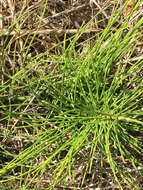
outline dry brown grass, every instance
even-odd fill
[[[114,10],[117,1],[108,1],[100,0],[96,1],[90,0],[49,0],[47,6],[45,0],[0,0],[0,44],[2,51],[0,51],[0,58],[5,64],[2,69],[6,73],[13,73],[17,71],[22,65],[25,58],[30,60],[33,57],[48,50],[56,45],[56,50],[55,49],[50,52],[54,53],[54,51],[60,51],[60,46],[57,46],[58,42],[63,40],[65,34],[70,37],[77,32],[83,23],[88,23],[94,15],[101,11],[100,13],[90,25],[83,33],[80,37],[79,41],[80,43],[91,37],[92,35],[101,31],[107,26],[108,19]],[[87,176],[86,180],[84,185],[86,190],[95,189],[98,187],[99,179],[100,176],[98,175],[100,168],[93,167],[92,171],[92,175]],[[112,176],[110,174],[110,169],[108,165],[106,167],[109,172],[109,176],[105,175],[103,179],[105,188],[101,189],[119,189],[115,184],[110,187],[110,183],[113,182]],[[81,174],[85,168],[84,163],[79,160],[76,164],[77,188],[81,182]],[[143,52],[143,41],[141,40],[139,45],[136,50],[135,59],[141,59]],[[48,184],[46,174],[48,178],[51,175],[46,173],[45,178],[41,183],[41,187],[38,189],[43,189],[47,188]],[[17,149],[21,148],[19,143],[23,141],[12,142],[12,138],[10,142],[14,148],[14,143]],[[67,189],[74,189],[69,180]],[[7,80],[1,75],[0,80],[1,84],[2,83]],[[1,139],[4,144],[9,138],[5,139]],[[63,189],[62,183],[57,189]],[[6,49],[6,56],[2,57]],[[45,11],[43,15],[43,7],[45,7]],[[32,41],[32,44],[29,50],[29,45]],[[15,188],[18,188],[17,184],[14,184]],[[118,24],[122,21],[123,17],[122,17]],[[86,152],[82,152],[82,154],[86,154]],[[128,13],[125,13],[125,18]],[[140,179],[140,180],[142,184],[142,179]],[[129,189],[126,186],[125,189]],[[91,40],[91,45],[93,42]],[[15,65],[13,62],[14,59]]]

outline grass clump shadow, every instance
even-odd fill
[[[27,188],[38,188],[42,181],[50,178],[52,172],[52,178],[48,183],[47,189],[53,189],[60,183],[67,185],[69,183],[76,186],[76,179],[75,173],[76,163],[80,158],[85,164],[79,187],[84,187],[87,174],[92,173],[93,165],[95,168],[95,160],[98,160],[97,168],[101,171],[100,178],[102,179],[102,172],[107,173],[107,169],[105,165],[107,165],[114,180],[122,190],[125,184],[132,189],[140,189],[139,184],[135,183],[135,179],[129,171],[128,165],[139,174],[138,168],[143,166],[141,159],[143,152],[142,136],[143,132],[143,82],[140,75],[143,71],[143,61],[139,60],[130,65],[130,61],[142,36],[141,30],[143,21],[142,17],[130,30],[127,29],[129,21],[128,19],[117,29],[112,27],[117,20],[119,15],[117,14],[112,16],[107,26],[93,46],[86,54],[78,51],[77,42],[79,35],[83,32],[84,28],[71,39],[67,47],[65,38],[62,49],[62,54],[51,55],[47,52],[36,57],[19,71],[8,79],[5,83],[1,84],[1,93],[3,96],[1,99],[1,123],[7,122],[8,127],[12,125],[13,119],[18,120],[13,128],[14,132],[9,132],[13,138],[17,137],[16,132],[21,129],[21,137],[23,140],[23,146],[18,154],[9,152],[3,145],[2,149],[6,155],[13,157],[5,164],[1,164],[0,175],[0,183],[7,183],[18,180],[19,186]],[[47,62],[44,57],[46,53],[50,61],[54,65],[52,69],[47,72]],[[7,95],[9,87],[12,91],[12,95],[11,100]],[[33,72],[33,68],[36,68],[37,75],[29,74]],[[101,179],[99,183],[102,188]],[[5,104],[8,99],[9,101]]]

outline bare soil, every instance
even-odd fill
[[[79,39],[79,43],[84,41],[90,37],[101,31],[106,27],[111,14],[114,10],[117,1],[101,0],[96,1],[97,4],[90,0],[48,0],[48,5],[42,18],[43,8],[45,5],[45,0],[10,0],[5,0],[0,2],[0,18],[0,33],[2,34],[0,38],[0,46],[8,47],[8,52],[4,59],[5,65],[4,72],[15,72],[20,69],[25,53],[22,49],[26,50],[34,34],[37,34],[28,53],[28,60],[35,56],[48,50],[51,48],[51,53],[57,52],[61,52],[61,47],[56,44],[63,40],[66,33],[67,38],[76,34],[83,23],[87,23],[100,11],[101,11],[96,18],[94,18],[90,28],[81,35]],[[86,176],[82,190],[91,190],[102,189],[106,190],[119,189],[118,185],[115,182],[109,165],[105,159],[104,167],[106,172],[101,168],[100,155],[97,154],[93,164],[92,172]],[[76,185],[76,189],[80,189],[80,187],[87,160],[83,162],[81,154],[88,158],[89,150],[85,151],[81,151],[79,156],[80,159],[77,160],[75,164],[76,177],[74,185],[68,178],[66,182],[67,187],[66,190],[72,190]],[[11,138],[5,139],[1,139],[1,141],[5,146],[13,148],[13,152],[18,152],[21,141],[13,142]],[[52,178],[52,172],[46,173],[39,187],[40,190],[48,188]],[[133,60],[134,61],[143,54],[143,40],[141,40],[139,45],[136,50]],[[143,189],[143,179],[141,176],[137,176],[135,172],[131,169],[131,173],[134,173],[137,183],[139,183]],[[60,190],[64,189],[62,182],[54,190]],[[10,61],[14,59],[14,55],[18,66],[13,66]],[[1,155],[0,156],[3,161],[7,162],[12,158],[6,158]],[[10,34],[7,30],[14,22],[16,24],[12,26]],[[118,22],[121,23],[124,18],[123,14]],[[0,50],[0,58],[3,59],[3,52]],[[127,169],[130,169],[128,161],[126,160]],[[13,184],[14,188],[18,189],[18,184]],[[0,77],[0,82],[4,82],[4,78]],[[13,54],[15,47],[17,51],[16,55]],[[91,46],[94,42],[95,38],[91,40]],[[27,39],[27,45],[24,48],[24,44]],[[124,186],[124,190],[130,189],[128,187]],[[21,18],[17,21],[21,13]],[[56,48],[52,49],[55,45]],[[100,184],[102,180],[102,184]]]

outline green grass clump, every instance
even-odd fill
[[[125,183],[132,189],[140,189],[139,185],[135,182],[134,176],[128,170],[128,166],[134,169],[138,173],[137,166],[143,166],[141,159],[143,152],[142,133],[143,135],[143,81],[141,76],[143,71],[143,60],[139,60],[130,65],[130,60],[135,54],[136,48],[143,35],[142,31],[143,17],[132,28],[128,29],[129,20],[127,19],[120,26],[112,27],[117,21],[119,14],[113,14],[105,30],[99,35],[91,49],[86,53],[78,50],[77,42],[80,34],[84,31],[84,27],[72,38],[69,41],[69,46],[66,39],[64,41],[61,54],[52,55],[49,51],[34,57],[31,61],[25,62],[21,69],[13,74],[9,74],[3,73],[5,80],[0,86],[1,130],[1,137],[5,138],[9,141],[17,142],[19,138],[23,146],[16,150],[7,149],[8,144],[1,146],[1,151],[6,162],[1,161],[0,166],[0,183],[19,183],[19,187],[32,188],[38,188],[44,177],[52,175],[53,179],[49,182],[48,189],[52,189],[62,181],[63,185],[66,177],[76,182],[74,174],[75,170],[75,163],[80,159],[86,164],[82,174],[81,189],[84,184],[87,174],[92,172],[92,166],[96,164],[94,161],[98,159],[97,170],[100,169],[100,177],[102,180],[102,173],[107,173],[106,163],[110,169],[110,174],[122,190]],[[49,68],[45,54],[48,58],[48,61],[54,65],[52,69]],[[81,153],[86,153],[86,156]]]

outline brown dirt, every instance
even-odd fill
[[[9,61],[15,58],[13,54],[15,47],[17,51],[15,59],[17,63],[15,70],[21,67],[24,58],[25,52],[28,46],[32,39],[33,35],[37,32],[36,36],[34,39],[33,44],[28,52],[28,58],[30,59],[35,56],[41,53],[46,51],[56,45],[63,40],[65,33],[69,37],[75,34],[83,23],[88,23],[93,16],[101,9],[105,9],[95,18],[95,23],[92,23],[91,27],[80,37],[79,42],[81,42],[87,39],[97,32],[102,30],[107,26],[108,20],[114,9],[116,1],[102,0],[98,0],[96,5],[93,0],[48,0],[48,5],[42,19],[43,8],[45,5],[45,0],[7,0],[1,1],[0,8],[0,17],[3,17],[0,20],[0,32],[1,34],[0,45],[6,47],[10,43],[7,55],[5,58],[6,67],[3,69],[11,71],[5,71],[8,72],[13,71],[13,67]],[[100,183],[101,179],[99,174],[101,170],[100,166],[99,159],[95,159],[92,170],[91,174],[87,174],[84,184],[83,190],[96,190]],[[113,177],[110,173],[110,168],[105,160],[105,169],[109,171],[109,175],[103,172],[102,180],[103,182],[101,189],[120,189],[114,182]],[[82,162],[82,160],[78,160],[75,166],[76,170],[76,186],[78,190],[81,183],[82,177],[81,173],[84,173],[86,163]],[[53,177],[48,173],[41,182],[41,187],[38,189],[43,189],[47,188],[50,182],[46,179]],[[142,49],[143,41],[141,41],[136,54],[136,58],[142,55],[143,51]],[[67,179],[68,186],[66,190],[74,189],[74,186],[71,181]],[[55,51],[61,51],[60,46],[57,46],[56,49],[51,50],[52,54]],[[15,21],[16,23],[11,29],[11,32],[7,32],[7,30]],[[59,190],[64,188],[61,183],[55,190]],[[143,183],[143,180],[137,176],[136,177],[140,183]],[[20,13],[21,11],[21,19],[17,22],[16,21]],[[3,52],[0,52],[0,58],[3,59]],[[18,151],[19,147],[15,145],[15,151]],[[11,147],[14,146],[15,142],[13,142]],[[17,188],[17,184],[14,184],[15,188]],[[86,152],[80,153],[86,155]],[[2,82],[3,78],[0,78]],[[126,186],[124,189],[128,189]],[[125,18],[122,17],[121,20]],[[39,24],[40,19],[41,23]]]

